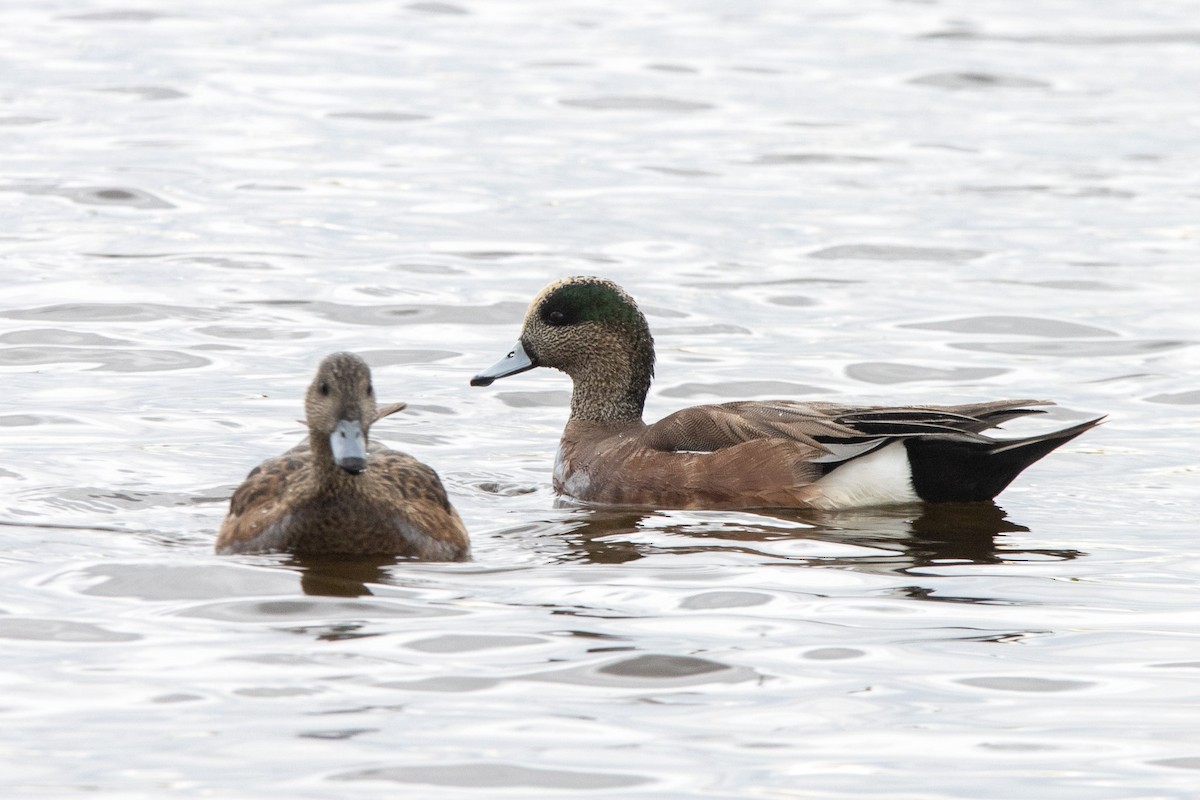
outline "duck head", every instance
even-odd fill
[[[472,379],[471,386],[488,386],[496,380],[540,366],[558,369],[573,379],[572,418],[602,421],[639,419],[653,374],[654,360],[653,340],[646,320],[633,299],[613,281],[595,277],[573,277],[557,281],[544,288],[529,306],[518,342],[504,358]]]
[[[376,401],[368,365],[359,356],[341,351],[330,355],[323,359],[307,392],[305,401],[306,419],[310,433],[310,442],[314,453],[329,452],[335,465],[347,473],[358,474],[366,468],[369,425],[377,418]]]

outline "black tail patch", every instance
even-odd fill
[[[904,440],[913,474],[915,492],[926,502],[974,502],[991,500],[1027,467],[1062,445],[1099,424],[1104,418],[1098,418],[1052,433],[1020,439],[980,441],[958,436],[917,436]]]

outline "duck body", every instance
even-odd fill
[[[1040,413],[1049,401],[1009,400],[957,405],[866,407],[795,401],[747,401],[689,407],[648,425],[641,416],[653,371],[653,342],[643,315],[621,287],[599,278],[570,278],[550,285],[531,303],[517,347],[504,359],[472,380],[476,386],[538,366],[554,366],[573,377],[571,416],[561,438],[553,473],[553,487],[559,495],[589,504],[663,508],[813,508],[830,510],[918,502],[969,502],[991,500],[1027,466],[1100,422],[1093,420],[1052,433],[1018,439],[996,439],[981,433],[1011,418]]]
[[[312,450],[306,443],[255,468],[232,497],[229,514],[221,528],[217,548],[219,553],[289,552],[299,555],[349,555],[388,554],[424,560],[451,561],[464,560],[469,551],[465,529],[434,470],[406,453],[381,448],[371,450],[362,474],[321,476],[313,463]]]
[[[966,412],[981,413],[978,406],[903,408],[862,407],[845,409],[819,404],[770,401],[759,403],[742,402],[694,407],[651,425],[611,426],[579,421],[569,421],[561,439],[554,470],[554,489],[561,495],[586,503],[645,507],[710,509],[795,507],[831,510],[919,502],[970,502],[991,500],[1027,465],[1092,426],[1092,422],[1037,438],[997,440],[949,427],[931,434],[928,426],[965,425],[985,429],[993,424]],[[807,427],[812,433],[752,430],[706,437],[693,436],[687,429],[695,425],[710,432],[721,422],[749,423],[766,418],[782,426]],[[886,420],[893,414],[903,414],[911,433],[877,434],[862,419]],[[1003,401],[983,407],[1003,406],[1011,415],[1042,413],[1024,406],[1045,404],[1037,401]]]
[[[470,557],[467,530],[451,504],[436,471],[409,455],[367,441],[369,425],[404,405],[394,404],[379,412],[375,405],[367,365],[354,355],[340,352],[323,360],[306,400],[309,440],[253,469],[234,493],[215,546],[220,554],[286,552],[302,555],[392,555],[417,559],[456,561]]]

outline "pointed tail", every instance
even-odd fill
[[[1025,469],[1057,448],[1101,423],[1106,418],[1100,417],[1061,430],[1026,438],[984,441],[936,436],[915,437],[905,440],[913,475],[914,489],[923,500],[930,502],[973,502],[991,500],[1005,488]]]

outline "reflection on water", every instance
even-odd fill
[[[1018,539],[1006,537],[1001,546],[996,537],[1030,530],[1005,518],[1003,510],[991,503],[936,505],[849,512],[752,512],[723,526],[710,520],[675,520],[659,512],[580,509],[564,529],[556,527],[549,533],[558,563],[621,564],[660,554],[727,553],[782,560],[811,567],[829,567],[900,573],[930,565],[1023,563],[1028,561],[1069,560],[1086,554],[1074,549],[1022,548]],[[300,572],[300,588],[305,594],[338,597],[373,595],[371,585],[392,584],[403,560],[388,557],[370,558],[292,557],[283,564]],[[769,543],[800,539],[846,546],[855,552],[843,555],[792,556],[773,551]],[[652,528],[655,541],[644,541],[641,534]]]
[[[788,510],[757,511],[734,515],[729,525],[719,523],[720,512],[683,513],[580,509],[567,532],[552,533],[568,550],[559,560],[614,564],[632,561],[657,553],[694,553],[708,550],[733,551],[770,558],[782,558],[807,565],[901,572],[930,565],[1019,563],[1031,560],[1069,560],[1086,554],[1075,549],[1021,548],[1019,538],[1005,536],[1030,530],[1008,519],[995,502],[956,504],[916,504],[912,506],[835,512]],[[768,546],[755,547],[753,543],[768,543],[797,538],[850,546],[857,552],[843,556],[794,557],[780,554]],[[661,537],[646,543],[638,535],[650,527]],[[720,540],[710,545],[702,543],[707,539]]]
[[[335,597],[356,597],[374,594],[369,586],[387,582],[388,572],[386,568],[396,564],[398,559],[392,557],[338,558],[330,557],[290,556],[283,564],[300,571],[300,588],[305,594]]]

